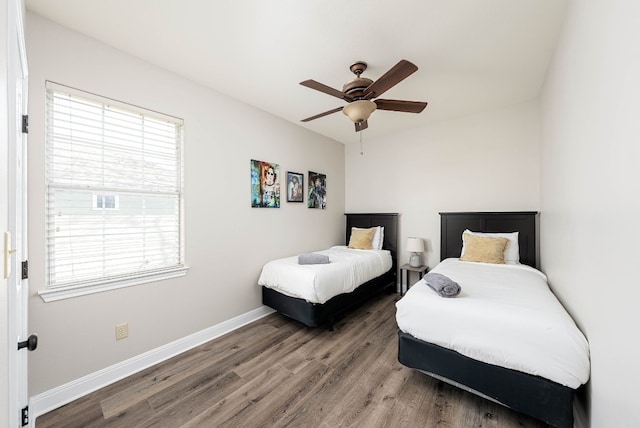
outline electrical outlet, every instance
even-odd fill
[[[115,328],[116,336],[116,340],[120,340],[128,337],[128,323],[125,323],[127,322],[116,325]]]

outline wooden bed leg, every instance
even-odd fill
[[[334,317],[330,317],[328,320],[328,331],[332,332],[334,331],[333,318]]]

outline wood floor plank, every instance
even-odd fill
[[[294,352],[307,343],[311,341],[320,334],[321,330],[317,329],[311,329],[300,326],[292,331],[291,335],[267,348],[262,352],[253,358],[242,363],[235,368],[234,372],[244,379],[251,380],[264,371],[268,367],[275,364],[281,364],[284,355],[288,355]]]
[[[361,378],[349,395],[343,398],[340,406],[325,420],[329,425],[338,426],[377,426],[364,421],[381,420],[379,416],[384,416],[384,407],[390,408],[395,397],[395,393],[407,379],[401,375],[397,376],[402,370],[402,366],[393,360],[397,353],[397,343],[389,341],[385,347],[383,352],[373,363],[365,377]]]
[[[304,374],[293,374],[284,381],[278,393],[270,393],[266,395],[261,399],[245,409],[242,414],[236,415],[225,423],[226,426],[232,427],[243,426],[243,421],[252,421],[258,426],[270,427],[279,425],[281,418],[287,414],[290,408],[306,399],[316,382],[325,377],[330,369],[328,366],[316,361],[312,361],[307,367]]]
[[[339,427],[394,428],[413,427],[542,428],[543,423],[403,366],[397,362],[397,328],[395,320],[396,295],[380,295],[335,322],[333,332],[323,328],[310,328],[277,314],[273,314],[102,389],[37,418],[37,428],[73,428],[134,427],[138,428],[215,427],[295,427],[334,428]]]
[[[297,349],[292,352],[286,355],[282,356],[282,361],[279,363],[294,373],[298,373],[304,369],[310,362],[315,360],[313,358],[309,358],[305,355],[300,352]]]
[[[395,315],[389,311],[386,304],[380,305],[380,300],[373,300],[365,304],[357,313],[347,317],[348,322],[337,327],[335,331],[320,336],[297,350],[308,358],[318,358],[326,364],[333,366],[341,364],[345,357],[352,352],[352,343],[358,344],[375,341],[378,336],[378,329],[382,327],[388,327],[395,331]],[[336,337],[349,337],[349,340],[336,340]],[[389,299],[384,300],[388,303]]]
[[[148,403],[144,399],[128,407],[124,410],[108,419],[104,418],[100,420],[95,420],[83,426],[83,428],[93,428],[116,427],[120,428],[131,427],[139,427],[148,419],[152,411]]]
[[[406,383],[409,375],[409,369],[402,367],[399,368],[395,367],[386,379],[376,387],[372,394],[372,404],[367,412],[360,417],[360,426],[377,427],[394,427],[399,425],[395,425],[390,421],[396,405],[399,400],[399,393]]]
[[[408,374],[407,379],[398,393],[397,397],[393,406],[392,411],[386,421],[389,427],[408,427],[413,426],[425,427],[434,426],[433,422],[438,420],[433,413],[435,398],[435,390],[438,382],[432,378],[413,370],[407,368],[403,371]]]
[[[163,405],[154,409],[156,413],[148,418],[148,420],[141,424],[139,428],[163,427],[178,427],[185,424],[214,406],[220,401],[227,397],[247,383],[231,371],[223,376],[216,379],[207,385],[181,397],[177,395],[171,403],[163,400]],[[150,402],[156,397],[151,397]]]
[[[245,424],[251,421],[246,415],[251,407],[280,387],[293,373],[279,365],[275,365],[261,375],[229,395],[227,397],[181,426],[184,428],[196,428],[204,426],[216,426],[220,427],[229,426],[243,426],[237,424],[239,420],[244,421]]]
[[[232,383],[237,387],[247,382],[238,376],[232,371],[221,369],[217,363],[197,371],[185,378],[167,388],[161,390],[147,398],[147,400],[154,411],[161,412],[168,407],[172,407],[176,401],[187,400],[190,396],[207,395],[212,393],[206,391],[210,391],[213,385],[217,388]],[[219,396],[217,401],[225,397]]]
[[[194,358],[184,365],[180,358],[173,358],[174,363],[167,367],[159,374],[145,376],[144,380],[130,386],[100,402],[106,419],[124,411],[138,401],[144,400],[164,389],[168,388],[183,380],[193,373],[217,363],[226,362],[228,366],[237,364],[244,358],[248,358],[260,352],[262,344],[280,340],[288,335],[286,329],[269,329],[261,335],[253,336],[251,340],[246,343],[224,348],[224,352],[205,352],[197,354],[198,358]]]
[[[233,337],[225,335],[215,340],[215,345],[209,342],[179,355],[106,387],[102,391],[105,398],[101,404],[107,418],[111,417],[123,411],[129,406],[146,398],[154,392],[171,386],[173,382],[178,382],[191,371],[196,371],[201,367],[213,364],[220,359],[235,353],[241,347],[254,342],[255,338],[267,334],[281,334],[277,328],[259,321],[254,328],[242,328],[236,331],[239,336]]]
[[[78,399],[51,412],[45,414],[37,418],[37,428],[66,427],[73,428],[85,426],[95,420],[102,420],[103,416],[100,404],[101,390]]]
[[[360,381],[367,376],[370,367],[379,355],[383,353],[383,348],[374,346],[369,342],[353,344],[351,353],[344,358],[341,363],[337,365],[328,378],[318,384],[314,391],[305,402],[303,406],[291,409],[290,414],[284,420],[284,425],[295,423],[300,426],[314,426],[319,421],[328,419],[331,413],[341,406],[345,398],[349,396]],[[321,358],[320,362],[325,362],[325,358]]]
[[[175,382],[148,397],[148,401],[156,411],[160,411],[165,405],[194,394],[198,394],[200,389],[209,388],[210,383],[214,383],[233,372],[233,378],[237,378],[233,370],[258,354],[268,344],[287,336],[291,326],[275,330],[261,330],[261,335],[250,335],[243,341],[227,344],[224,351],[212,352],[196,364],[191,364],[182,368],[184,375],[180,378],[174,378]],[[214,349],[219,347],[213,345]]]

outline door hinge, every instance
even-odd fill
[[[28,406],[27,406],[22,409],[21,410],[21,426],[24,426],[22,427],[29,425],[29,410]]]
[[[28,260],[26,260],[22,262],[22,266],[21,271],[22,269],[21,279],[28,279]]]
[[[22,133],[28,134],[28,128],[29,124],[28,115],[23,115],[22,118]]]

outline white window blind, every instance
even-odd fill
[[[158,274],[184,269],[183,237],[181,216],[182,202],[182,121],[48,82],[47,87],[46,160],[47,199],[46,203],[47,289],[82,288],[148,278],[152,280]]]

